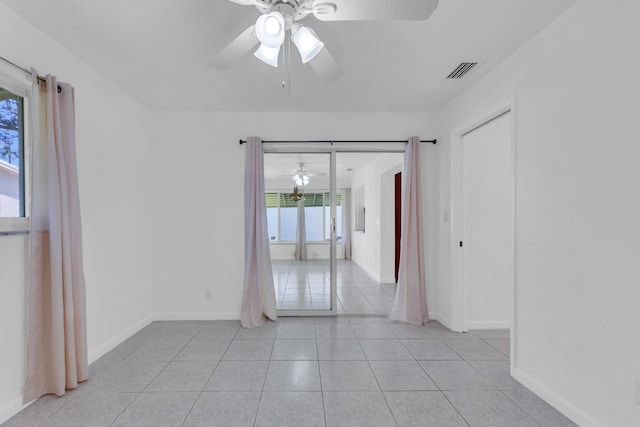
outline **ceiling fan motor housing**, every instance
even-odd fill
[[[314,0],[257,0],[255,4],[257,9],[263,14],[276,11],[280,13],[285,17],[285,21],[287,25],[286,28],[288,30],[294,22],[302,19],[306,17],[312,9],[313,3]]]

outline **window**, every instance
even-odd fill
[[[293,201],[288,192],[269,192],[265,194],[269,240],[273,242],[295,242],[298,216],[298,207],[297,202]],[[305,223],[306,241],[311,242],[330,241],[330,194],[326,192],[304,194],[305,208]],[[336,194],[337,238],[341,239],[342,234],[341,201],[341,194]]]
[[[23,95],[15,93],[21,91],[0,82],[0,231],[8,231],[26,228],[25,166],[25,100],[26,90]]]

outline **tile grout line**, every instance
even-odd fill
[[[275,339],[277,339],[277,330],[276,333],[276,337],[273,341],[272,347],[267,362],[267,368],[265,372],[265,376],[263,380],[262,387],[260,391],[260,396],[254,418],[253,426],[255,427],[260,409],[261,404],[263,395],[264,395],[265,390],[264,389],[266,382],[267,377],[269,372],[269,368],[271,363],[271,359],[273,354],[273,349],[275,346]]]
[[[463,421],[469,426],[470,426],[469,422],[463,416],[458,409],[450,400],[441,387],[431,376],[419,360],[415,359],[418,364],[428,377],[438,389],[437,391],[448,401],[451,406],[460,416]],[[444,341],[445,340],[438,339],[438,341],[442,342],[448,347]],[[451,349],[454,353],[460,357],[453,349]],[[393,330],[391,331],[397,336]],[[400,342],[403,341],[399,338]],[[409,350],[409,353],[413,355]]]
[[[191,406],[191,407],[187,413],[185,415],[180,425],[181,427],[183,426],[199,400],[203,393],[201,390],[198,395]]]
[[[69,402],[64,403],[60,408],[58,408],[48,415],[37,424],[37,426],[43,425],[43,423],[49,419],[61,410],[66,406],[72,401],[76,398],[70,398]],[[32,404],[32,405],[36,403],[42,396],[41,397],[35,400]],[[16,413],[12,418],[19,414],[20,413],[19,411],[17,415]],[[77,390],[77,388],[73,390]],[[7,421],[8,422],[11,418]]]
[[[374,371],[371,366],[370,361],[367,357],[359,337],[354,333],[363,353],[368,366],[378,386],[379,391],[382,395],[384,400],[396,426],[398,426],[398,423],[386,397],[381,387],[378,379]],[[392,330],[391,332],[394,336],[395,335]]]
[[[187,345],[194,341],[194,339],[204,328],[200,328],[187,342],[172,358],[169,362],[167,362],[163,368],[159,372],[147,385],[129,405],[118,415],[110,425],[114,425],[112,424],[136,401],[155,379],[159,377],[160,375],[169,364],[174,361],[175,357],[181,353]],[[184,417],[180,425],[182,426],[188,417],[196,403],[202,394],[201,390],[198,395],[194,401],[191,407]]]
[[[112,426],[127,409],[132,405],[139,399],[142,392],[139,392],[133,400],[121,410],[119,414],[116,416],[114,418],[109,424],[109,426]],[[124,392],[116,392],[120,394]]]
[[[151,383],[157,379],[160,375],[167,367],[169,364],[173,362],[175,357],[181,353],[188,344],[192,342],[194,337],[202,330],[202,328],[196,332],[175,354],[171,357],[169,361],[167,361],[160,371],[155,375],[151,381],[147,383],[147,385],[139,392],[141,393],[145,392]],[[166,361],[157,361],[160,362],[164,362]],[[143,362],[145,361],[140,361]]]
[[[443,340],[444,343],[456,354],[461,357],[461,361],[465,362],[469,366],[483,378],[487,380],[495,389],[487,391],[495,391],[499,392],[503,395],[513,403],[519,408],[537,424],[540,425],[537,420],[526,411],[522,408],[514,401],[502,390],[498,389],[489,378],[473,366],[469,361],[495,361],[500,362],[504,360],[483,360],[467,359],[463,357],[458,353],[450,346]],[[443,392],[444,396],[468,424],[469,424],[462,414],[445,393]],[[493,348],[490,344],[485,342],[484,339],[474,334],[473,335],[477,338],[484,343],[488,345]],[[498,352],[502,353],[497,349]],[[456,391],[454,390],[448,390],[451,391]],[[458,390],[461,391],[466,391],[464,390]],[[507,363],[509,360],[507,358]]]
[[[505,393],[505,390],[497,390],[517,407],[532,420],[537,424],[542,427],[542,424],[534,417],[527,411]]]
[[[471,427],[471,425],[469,422],[459,410],[453,403],[444,391],[440,391],[441,393],[449,403],[460,416],[462,419],[467,425],[467,426]]]
[[[494,349],[505,356],[509,358],[507,359],[510,360],[510,354],[506,354],[501,350],[496,347],[490,343],[485,341],[487,340],[484,338],[479,337],[480,339],[481,340]],[[509,338],[486,338],[489,339],[497,339],[510,340]]]
[[[320,384],[320,392],[322,401],[324,426],[328,425],[327,424],[326,408],[324,396],[324,391],[322,381],[322,377],[320,369],[320,361],[319,352],[317,344],[317,330],[315,327],[317,326],[314,319],[314,325],[315,323],[314,329],[316,338],[315,340],[316,348],[316,352],[318,368],[318,373]]]

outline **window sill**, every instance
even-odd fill
[[[7,234],[17,234],[28,233],[30,229],[29,219],[24,217],[0,217],[0,234],[4,235]]]

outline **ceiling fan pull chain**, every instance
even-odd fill
[[[283,67],[283,74],[282,87],[284,90],[286,86],[286,82],[284,78],[284,74],[286,71],[286,58],[287,54],[286,49],[287,48],[283,49],[282,61]]]

